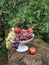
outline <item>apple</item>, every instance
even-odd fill
[[[36,49],[34,48],[30,48],[29,51],[30,54],[35,55],[36,53]]]
[[[21,32],[21,29],[19,28],[14,28],[14,32],[17,34]]]
[[[32,33],[33,32],[32,28],[28,28],[26,31],[29,33]]]

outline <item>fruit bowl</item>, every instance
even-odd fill
[[[32,32],[32,38],[28,40],[24,41],[20,41],[19,44],[18,49],[15,50],[18,52],[24,52],[28,50],[30,48],[26,45],[25,44],[33,40],[35,36]],[[12,43],[14,42],[13,40]]]
[[[28,40],[24,41],[20,41],[20,44],[25,44],[33,40],[35,36],[32,32],[32,38]]]

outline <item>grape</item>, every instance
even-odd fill
[[[15,37],[13,41],[16,41],[16,37]]]
[[[19,38],[21,34],[16,34],[16,37]]]
[[[13,41],[14,45],[16,42],[17,41]]]
[[[22,34],[22,36],[26,36],[28,33],[27,34],[26,32]]]
[[[32,38],[32,34],[29,34],[29,37]]]
[[[24,37],[24,40],[28,40],[28,38],[26,37]]]
[[[13,44],[12,47],[17,48],[18,48],[19,44]]]
[[[23,36],[20,36],[20,39],[21,41],[25,39],[24,38]]]
[[[15,37],[13,41],[15,42],[13,43],[18,43],[20,41],[19,38]]]
[[[15,46],[19,46],[19,43],[18,43],[16,44],[15,45]]]
[[[21,41],[28,40],[32,38],[32,33],[27,33],[26,31],[22,31],[20,34],[16,34],[15,38],[14,39],[14,43],[17,43]]]
[[[19,41],[19,38],[16,37],[16,41]]]
[[[27,37],[28,39],[32,38],[32,34],[28,34]]]

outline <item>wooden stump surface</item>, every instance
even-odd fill
[[[36,51],[36,55],[31,55],[27,52],[29,51],[27,51],[23,53],[19,53],[13,48],[12,47],[9,51],[8,49],[8,65],[49,65],[49,49],[45,42],[43,40],[39,39],[36,39],[35,37],[35,39],[28,43],[26,44],[30,47],[32,47],[36,48],[37,52]]]

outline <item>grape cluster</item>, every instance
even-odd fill
[[[12,30],[13,31],[10,31],[6,39],[6,48],[9,49],[11,48],[11,40],[13,40],[15,36],[14,29],[13,27]]]
[[[14,40],[14,42],[12,46],[15,48],[18,48],[19,42],[22,41],[26,41],[32,38],[32,36],[33,38],[32,33],[27,33],[26,31],[22,31],[21,33],[15,35],[13,42]]]

